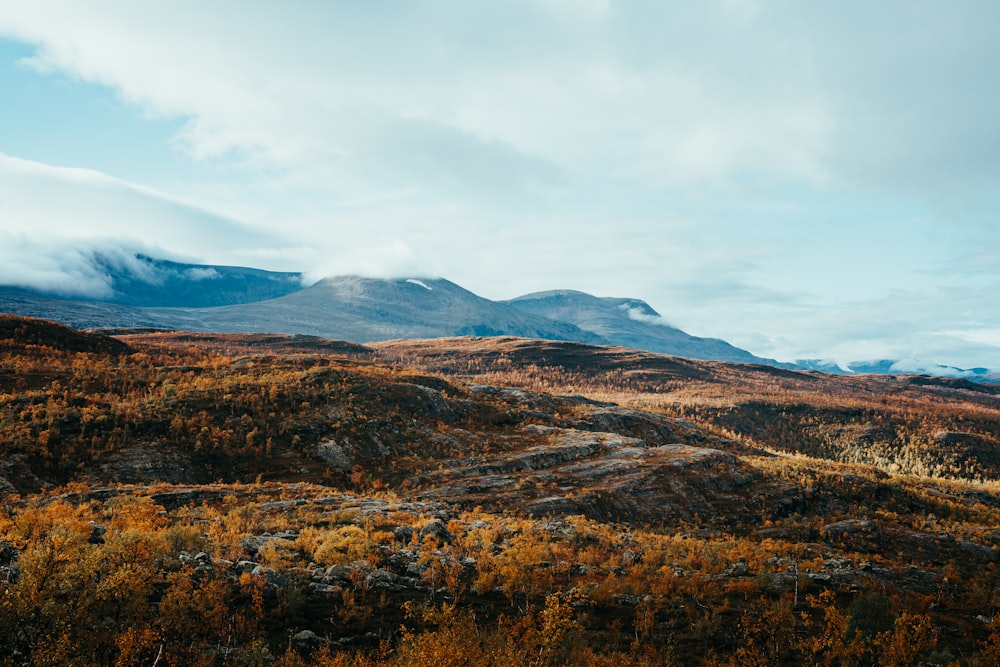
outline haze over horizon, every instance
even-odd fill
[[[702,3],[539,0],[497,4],[420,1],[397,5],[333,2],[148,3],[11,0],[0,9],[0,283],[99,289],[84,260],[94,248],[122,248],[171,259],[309,273],[311,278],[340,274],[442,276],[492,300],[557,288],[644,299],[675,326],[781,360],[823,358],[841,362],[885,358],[1000,369],[1000,89],[997,85],[999,5],[985,1],[805,4],[782,1],[716,0]]]

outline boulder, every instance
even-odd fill
[[[439,519],[433,519],[419,530],[419,536],[422,540],[429,536],[437,539],[443,543],[449,543],[455,538],[448,530],[444,522]]]

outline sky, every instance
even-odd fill
[[[0,6],[0,281],[85,292],[102,288],[85,260],[95,249],[116,248],[187,261],[303,271],[311,278],[348,273],[404,277],[441,276],[492,300],[560,288],[645,300],[671,324],[696,335],[722,338],[756,354],[785,361],[808,357],[844,362],[882,358],[1000,369],[1000,45],[1000,4],[992,0],[799,2],[794,0],[514,0],[497,4],[459,0],[263,1],[5,0]]]

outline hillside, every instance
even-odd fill
[[[691,358],[778,365],[774,360],[761,359],[722,340],[695,337],[667,324],[660,314],[643,301],[635,299],[603,298],[572,290],[556,290],[525,295],[506,302],[521,310],[571,324],[597,335],[612,345]]]
[[[1000,546],[999,398],[991,387],[908,377],[837,377],[758,366],[693,360],[583,344],[506,338],[394,341],[365,346],[300,336],[122,332],[112,339],[40,322],[7,318],[0,343],[0,620],[0,661],[9,664],[276,664],[280,665],[571,664],[988,664],[1000,644],[994,621],[1000,602],[993,584]]]
[[[471,382],[495,382],[528,389],[555,392],[577,391],[639,409],[667,412],[753,446],[845,462],[874,465],[886,471],[978,480],[1000,479],[1000,388],[960,379],[881,375],[843,376],[787,370],[760,365],[740,365],[656,355],[639,351],[562,343],[511,339],[477,340],[468,338],[432,341],[395,341],[376,345],[385,358]]]
[[[387,280],[349,276],[324,279],[309,287],[281,298],[246,305],[212,309],[188,309],[173,315],[178,328],[227,332],[257,331],[308,334],[364,342],[400,338],[420,338],[461,335],[511,335],[538,338],[602,342],[599,337],[571,325],[519,311],[478,296],[449,281],[441,279],[401,279]]]

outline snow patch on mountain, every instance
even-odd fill
[[[407,278],[405,282],[417,285],[429,291],[433,291],[433,288],[429,286],[424,282],[420,280],[412,278]]]

